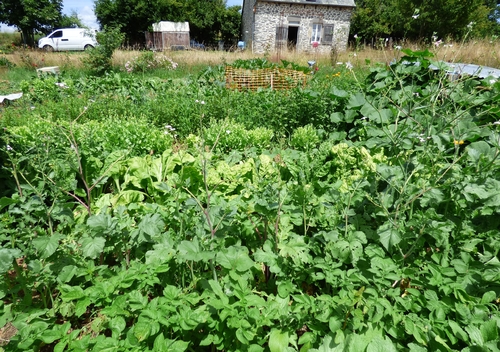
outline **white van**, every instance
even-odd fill
[[[62,28],[54,31],[46,37],[41,38],[38,42],[38,47],[47,51],[83,50],[89,49],[94,47],[98,44],[95,38],[96,31],[82,28]]]

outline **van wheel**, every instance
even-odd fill
[[[53,52],[54,50],[54,48],[53,47],[49,45],[46,45],[42,48],[47,52]]]
[[[84,49],[85,51],[95,48],[91,45],[87,44],[88,45],[85,45]]]

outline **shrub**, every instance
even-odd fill
[[[131,61],[127,61],[125,64],[125,69],[128,73],[137,72],[143,72],[150,71],[154,69],[160,69],[173,70],[177,68],[178,64],[168,57],[162,54],[156,54],[152,52],[143,52],[140,56],[136,57]]]
[[[97,40],[99,44],[98,46],[90,50],[87,56],[82,60],[85,66],[92,72],[96,74],[101,74],[107,71],[110,71],[112,67],[112,61],[111,61],[114,50],[120,47],[124,39],[124,35],[118,27],[112,28],[106,27],[104,31],[97,33]]]

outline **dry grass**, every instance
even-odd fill
[[[448,43],[442,44],[438,47],[429,47],[424,44],[414,43],[404,46],[412,50],[421,50],[428,49],[435,54],[435,59],[451,62],[471,63],[500,69],[500,41],[485,39],[462,44],[458,43]],[[372,63],[388,63],[395,58],[401,57],[402,53],[398,50],[389,48],[377,49],[367,47],[356,50],[352,48],[335,56],[325,54],[288,52],[280,54],[260,55],[260,57],[266,57],[270,60],[277,62],[282,58],[305,66],[309,60],[314,60],[321,66],[327,66],[334,65],[338,62],[350,62],[355,66],[364,66],[368,60]],[[0,54],[20,67],[34,67],[59,66],[63,69],[70,68],[82,68],[82,59],[86,54],[81,52],[49,53],[37,50],[17,50],[11,53]],[[249,51],[237,52],[211,51],[173,51],[164,53],[179,63],[181,67],[188,71],[191,67],[214,65],[230,63],[238,59],[250,59],[258,56]],[[140,55],[140,51],[132,51],[118,50],[113,57],[114,64],[123,67],[126,62]]]

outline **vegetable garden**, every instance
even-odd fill
[[[403,59],[391,65],[373,65],[370,69],[322,68],[304,85],[285,90],[236,91],[225,88],[224,67],[209,67],[198,75],[164,80],[139,74],[110,73],[100,77],[42,76],[22,83],[24,98],[2,107],[0,153],[0,275],[0,344],[5,351],[313,351],[500,351],[500,82],[472,77],[449,79],[442,63],[432,61],[432,53],[406,51]],[[430,70],[431,63],[444,70]]]

